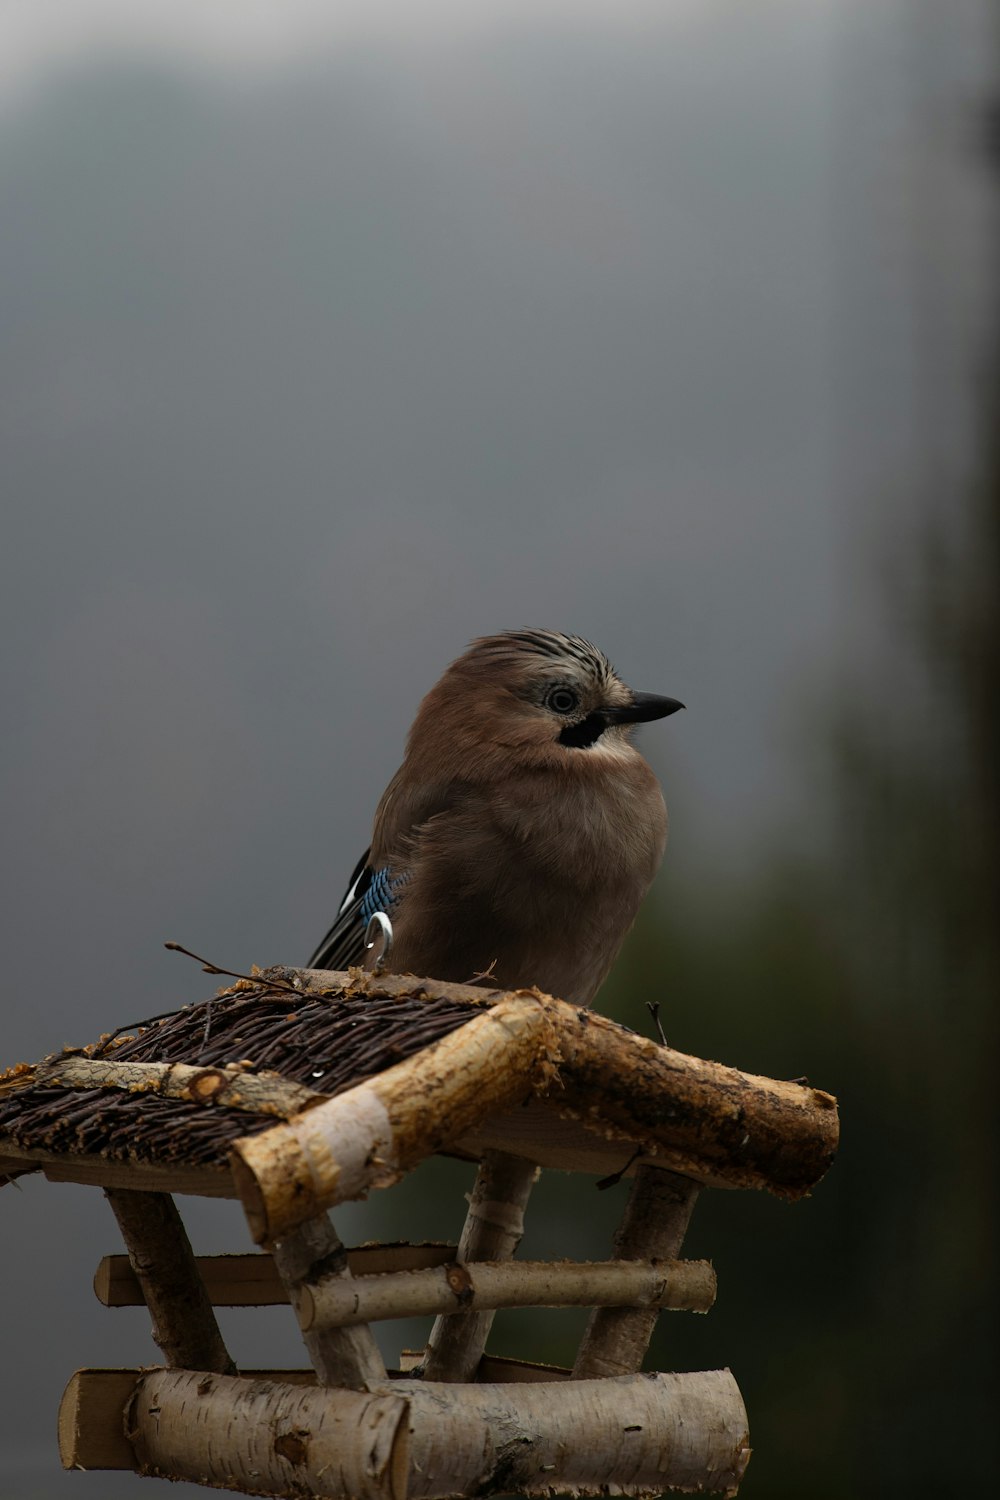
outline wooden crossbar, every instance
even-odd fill
[[[195,1262],[213,1307],[271,1306],[287,1303],[288,1296],[270,1254],[259,1252],[195,1257]],[[456,1259],[457,1245],[441,1242],[411,1244],[373,1244],[347,1249],[348,1267],[353,1276],[366,1276],[405,1271],[415,1271],[445,1265]],[[142,1306],[144,1301],[139,1282],[126,1255],[110,1255],[102,1258],[94,1277],[94,1290],[99,1302],[108,1307]]]

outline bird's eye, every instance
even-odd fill
[[[551,690],[546,699],[547,705],[556,712],[564,715],[572,713],[579,706],[579,697],[573,690],[563,687],[558,687]]]

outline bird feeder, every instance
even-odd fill
[[[835,1099],[803,1083],[776,1081],[682,1054],[604,1018],[529,989],[510,993],[398,976],[274,968],[156,1021],[0,1077],[0,1174],[9,1178],[40,1169],[49,1179],[102,1186],[116,1215],[128,1254],[103,1259],[94,1286],[105,1305],[147,1304],[163,1367],[76,1371],[64,1393],[58,1425],[65,1467],[125,1470],[259,1495],[350,1500],[428,1500],[501,1494],[642,1495],[694,1491],[735,1495],[749,1456],[746,1410],[730,1371],[639,1373],[660,1310],[708,1311],[716,1293],[712,1266],[680,1257],[693,1203],[702,1187],[763,1189],[792,1200],[805,1195],[831,1164],[839,1131]],[[345,1250],[328,1215],[341,1204],[391,1186],[429,1155],[444,1152],[479,1164],[459,1244],[394,1243]],[[514,1260],[532,1180],[543,1167],[634,1179],[609,1260],[553,1263]],[[546,1306],[592,1309],[572,1370],[501,1358],[484,1349],[496,1309]],[[214,1307],[291,1303],[310,1363],[303,1371],[239,1371],[223,1342]],[[172,1196],[175,1192],[241,1199],[256,1252],[194,1257]],[[421,1314],[436,1318],[426,1349],[387,1371],[370,1325]]]

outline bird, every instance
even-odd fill
[[[634,691],[619,677],[607,656],[587,639],[546,629],[521,629],[476,638],[423,698],[408,736],[403,761],[377,805],[370,845],[355,867],[335,921],[308,963],[312,969],[346,969],[352,965],[509,989],[534,987],[576,1005],[591,1006],[665,854],[668,815],[658,780],[630,739],[635,725],[669,716],[685,706],[674,698]]]

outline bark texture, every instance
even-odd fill
[[[615,1260],[624,1264],[645,1259],[657,1263],[670,1262],[679,1254],[699,1189],[698,1183],[657,1168],[644,1166],[639,1169],[614,1244]],[[658,1317],[657,1309],[613,1307],[606,1302],[592,1311],[574,1365],[574,1378],[615,1377],[640,1370]]]
[[[483,1111],[523,1099],[546,1070],[554,1044],[545,1007],[531,994],[513,994],[423,1051],[281,1126],[237,1142],[232,1151],[233,1171],[255,1241],[270,1242],[337,1203],[364,1196],[372,1186],[389,1186],[426,1156],[460,1136]]]
[[[715,1300],[716,1278],[710,1262],[674,1260],[656,1262],[635,1260],[620,1262],[460,1262],[434,1269],[357,1278],[326,1277],[309,1289],[302,1288],[301,1326],[306,1330],[345,1328],[371,1321],[442,1314],[463,1325],[469,1312],[482,1309],[537,1307],[601,1307],[629,1309],[666,1309],[707,1312]],[[472,1379],[473,1371],[454,1378]]]
[[[212,1306],[241,1307],[278,1305],[289,1302],[289,1295],[270,1254],[258,1252],[195,1256],[195,1263]],[[456,1259],[457,1245],[441,1242],[409,1243],[398,1242],[347,1248],[346,1252],[349,1271],[356,1276],[379,1276],[393,1272],[424,1269],[449,1264]],[[95,1273],[93,1285],[96,1297],[105,1307],[141,1306],[144,1300],[140,1284],[126,1255],[103,1256]]]
[[[184,1226],[173,1200],[168,1194],[106,1189],[106,1196],[120,1227],[130,1261],[152,1319],[152,1336],[170,1367],[235,1374],[237,1368],[228,1353],[198,1269]]]
[[[521,1494],[536,1496],[614,1494],[655,1496],[672,1490],[735,1494],[749,1457],[747,1415],[735,1381],[728,1371],[642,1375],[604,1381],[443,1386],[401,1380],[392,1386],[411,1401],[410,1500],[438,1500],[450,1496]]]
[[[274,1262],[297,1316],[309,1356],[321,1385],[361,1389],[386,1378],[385,1365],[368,1325],[346,1328],[314,1327],[311,1319],[313,1287],[322,1278],[333,1285],[349,1287],[353,1284],[346,1251],[327,1216],[322,1215],[295,1229],[273,1246]]]
[[[719,1063],[692,1057],[632,1032],[599,1013],[539,995],[554,1033],[556,1067],[535,1074],[532,1090],[561,1115],[574,1117],[591,1132],[619,1138],[663,1158],[663,1165],[698,1180],[731,1187],[763,1188],[790,1199],[805,1195],[828,1170],[837,1150],[839,1127],[836,1098],[807,1084],[764,1078]],[[479,1008],[499,1002],[504,992],[388,974],[370,982],[373,994],[423,998],[428,1005],[464,1001]],[[349,987],[349,976],[306,970],[281,970],[308,991],[339,993]],[[518,1144],[518,1154],[528,1155],[531,1148]]]
[[[256,1495],[315,1497],[319,1500],[406,1500],[408,1464],[408,1399],[389,1390],[372,1394],[155,1370],[140,1379],[126,1412],[126,1433],[133,1447],[138,1473],[193,1481]]]
[[[79,1372],[94,1377],[111,1376],[115,1391],[130,1389],[124,1429],[139,1473],[206,1483],[251,1494],[334,1500],[440,1500],[517,1493],[534,1496],[611,1494],[653,1496],[672,1491],[734,1495],[749,1458],[746,1412],[729,1371],[620,1377],[614,1380],[447,1386],[400,1379],[366,1393],[156,1369],[136,1376],[134,1387],[124,1382],[128,1372]],[[86,1429],[95,1392],[76,1376],[75,1416],[66,1431]],[[91,1432],[90,1451],[102,1451]]]
[[[286,1119],[328,1097],[267,1071],[259,1073],[237,1063],[213,1068],[174,1062],[142,1062],[69,1056],[38,1066],[32,1078],[32,1086],[47,1087],[61,1086],[71,1090],[116,1089],[131,1093],[154,1093],[164,1097]]]
[[[534,1164],[502,1152],[486,1152],[478,1170],[457,1255],[458,1262],[509,1261],[515,1254],[523,1235],[525,1207],[540,1171]],[[493,1322],[493,1311],[469,1311],[437,1319],[429,1335],[423,1377],[430,1381],[468,1381],[475,1378]]]
[[[287,970],[270,971],[128,1035],[104,1037],[82,1057],[65,1054],[0,1075],[0,1170],[15,1174],[39,1164],[52,1179],[222,1195],[233,1193],[229,1148],[263,1132],[276,1148],[285,1127],[273,1123],[289,1112],[300,1158],[328,1156],[309,1124],[314,1099],[351,1096],[376,1119],[380,1089],[409,1058],[421,1075],[463,1032],[532,999],[544,1016],[533,1046],[524,1049],[522,1091],[505,1100],[484,1089],[464,1107],[446,1110],[438,1132],[411,1131],[409,1144],[426,1152],[444,1148],[479,1160],[488,1148],[571,1170],[613,1172],[636,1155],[708,1184],[769,1190],[791,1199],[810,1191],[829,1165],[836,1149],[838,1125],[835,1099],[807,1085],[759,1078],[661,1046],[595,1014],[528,991],[512,994],[404,977]],[[329,1206],[314,1196],[313,1162],[302,1160],[301,1180],[291,1177],[288,1193],[314,1201],[290,1204],[284,1230]],[[379,1155],[377,1144],[366,1175],[378,1182]],[[253,1198],[253,1171],[247,1171],[242,1185]],[[327,1183],[329,1161],[322,1161],[317,1180]]]

